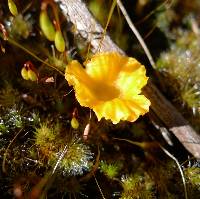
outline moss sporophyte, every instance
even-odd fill
[[[10,0],[8,0],[8,7],[12,15],[16,16],[18,14],[18,10],[16,4],[15,5],[14,1]]]
[[[141,115],[143,115],[149,111],[150,102],[145,96],[141,94],[141,90],[147,83],[148,77],[146,77],[146,71],[144,66],[140,64],[137,60],[131,57],[123,56],[116,52],[107,52],[103,53],[96,54],[88,61],[84,63],[85,68],[76,60],[71,61],[66,68],[65,77],[69,84],[73,86],[75,91],[76,98],[81,106],[89,107],[94,111],[99,121],[103,117],[106,119],[110,119],[115,125],[121,121],[119,120],[134,122]]]

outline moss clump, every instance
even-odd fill
[[[35,136],[35,143],[39,148],[42,153],[42,156],[43,154],[45,158],[46,157],[52,156],[52,152],[53,152],[55,147],[54,146],[54,141],[56,141],[57,133],[58,133],[57,130],[59,130],[58,127],[59,129],[58,125],[53,128],[49,128],[46,123],[42,124],[41,125],[40,127],[36,129]]]
[[[13,107],[15,104],[19,103],[20,98],[19,97],[19,92],[15,89],[14,89],[10,83],[6,82],[5,82],[3,86],[4,86],[0,91],[0,106],[4,107],[4,108],[8,107],[7,108]]]
[[[156,198],[153,190],[154,186],[154,183],[152,182],[147,174],[144,176],[138,174],[134,174],[136,175],[124,176],[122,179],[122,183],[123,191],[121,195],[120,199],[132,199],[136,198],[141,199],[151,199]]]
[[[29,20],[30,21],[26,20],[31,17],[26,16],[24,17],[20,14],[18,15],[12,19],[11,24],[8,28],[9,28],[9,31],[11,35],[15,38],[22,39],[27,39],[29,36],[32,30],[32,24],[33,22]]]
[[[166,52],[162,53],[157,63],[157,66],[159,70],[166,73],[170,75],[171,81],[168,82],[177,93],[177,98],[182,101],[183,105],[187,105],[193,112],[195,114],[199,113],[200,103],[200,69],[199,64],[200,66],[200,60],[198,57],[200,52],[200,48],[199,44],[200,40],[199,36],[193,32],[189,31],[178,30],[177,35],[177,41],[171,45],[170,50]]]
[[[43,162],[47,161],[49,166],[54,167],[58,162],[58,168],[59,168],[65,173],[63,174],[72,175],[79,175],[83,174],[84,171],[89,169],[90,165],[90,159],[92,158],[92,154],[88,146],[81,142],[81,140],[74,137],[69,137],[69,135],[62,135],[61,130],[61,126],[58,124],[54,125],[53,127],[49,127],[46,123],[40,125],[40,127],[36,129],[35,136],[35,143],[38,147],[40,152],[41,152],[41,157],[40,157]]]
[[[119,173],[120,169],[121,171],[122,165],[122,164],[118,162],[112,163],[110,164],[104,161],[101,161],[100,164],[100,171],[104,173],[108,178],[112,179],[116,177]]]
[[[197,187],[198,187],[199,191],[200,189],[200,168],[198,167],[189,167],[191,168],[187,168],[185,171],[185,175],[186,174],[190,183]]]
[[[63,160],[61,161],[61,165],[60,165],[63,170],[64,174],[75,175],[79,175],[83,174],[83,172],[89,169],[91,164],[90,163],[90,159],[92,158],[92,154],[88,146],[87,146],[80,141],[80,139],[72,139],[68,144],[66,153],[64,156]],[[57,154],[58,158],[60,155],[61,154]]]
[[[197,165],[193,165],[192,167],[189,167],[184,170],[184,173],[186,177],[187,185],[190,199],[191,198],[200,198],[200,167],[198,167],[198,163]]]
[[[16,105],[11,108],[6,109],[8,110],[0,109],[1,113],[0,120],[0,134],[2,135],[7,133],[12,132],[19,128],[22,128],[25,124],[27,118],[23,116],[20,109],[17,109]]]

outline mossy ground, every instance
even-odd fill
[[[185,175],[188,198],[194,199],[200,198],[200,163],[189,155],[179,143],[175,142],[173,147],[169,147],[159,133],[150,122],[148,115],[142,117],[134,123],[124,122],[114,125],[109,121],[102,120],[98,122],[96,116],[86,108],[80,106],[76,100],[74,93],[68,85],[62,74],[69,60],[73,58],[82,61],[87,57],[88,45],[72,34],[75,27],[71,27],[58,10],[58,14],[61,28],[65,40],[66,52],[61,53],[56,50],[54,43],[47,40],[40,30],[39,19],[41,1],[23,1],[15,1],[19,14],[15,17],[10,13],[6,1],[0,1],[0,21],[7,31],[1,30],[0,45],[1,49],[0,60],[1,65],[0,74],[0,160],[2,168],[0,172],[0,198],[7,198],[101,198],[111,198],[132,199],[157,198],[166,199],[184,198],[184,189],[180,173],[175,162],[168,157],[156,143],[158,142],[173,154],[179,160]],[[133,35],[129,30],[122,16],[116,11],[113,16],[108,30],[113,38],[121,48],[145,64],[149,74],[166,96],[192,124],[197,131],[200,129],[199,118],[200,84],[199,73],[200,69],[199,56],[199,19],[200,8],[199,1],[195,0],[192,4],[189,0],[184,1],[178,0],[172,2],[147,0],[148,1],[125,1],[125,6],[133,21],[137,26],[155,59],[158,60],[156,72],[151,68],[144,53]],[[112,1],[96,0],[87,1],[89,7],[104,26]],[[38,81],[24,80],[21,75],[21,70],[28,60],[32,63],[35,71],[39,74]],[[70,121],[75,118],[79,122],[78,128],[74,128]],[[48,13],[52,20],[54,15],[50,6]],[[2,39],[8,35],[10,40]],[[85,137],[83,135],[85,131],[88,131]]]

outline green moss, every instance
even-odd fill
[[[55,141],[56,139],[57,133],[59,133],[55,130],[58,130],[59,127],[57,126],[54,128],[50,128],[46,123],[42,123],[44,124],[41,124],[39,128],[36,129],[35,136],[35,144],[40,147],[42,147],[48,144],[49,143],[51,143]]]
[[[19,103],[20,98],[19,97],[19,92],[15,89],[13,87],[11,83],[7,82],[6,83],[5,81],[4,86],[0,91],[0,102],[1,106],[5,107],[4,108],[8,107],[6,108],[10,108],[12,107],[18,103]]]
[[[8,130],[9,131],[14,130],[16,128],[22,128],[24,126],[24,122],[25,122],[24,118],[21,113],[21,110],[17,109],[15,105],[14,107],[10,108],[9,109],[5,111],[4,115],[2,117],[2,122],[5,124],[3,124]]]
[[[61,162],[60,166],[63,170],[64,174],[73,175],[82,175],[84,171],[89,170],[91,163],[90,161],[93,156],[88,146],[87,146],[78,139],[73,138],[72,140],[68,140],[67,149],[67,150]],[[57,154],[57,156],[58,158],[61,154],[61,152]]]
[[[100,164],[100,171],[104,173],[108,178],[112,179],[118,176],[120,171],[122,167],[122,164],[118,162],[112,163],[110,164],[104,161],[101,161]]]
[[[7,127],[5,123],[1,118],[0,120],[0,135],[4,134],[9,131],[8,126]]]
[[[190,167],[189,167],[184,170],[185,175],[186,175],[187,181],[190,185],[191,184],[192,187],[198,189],[200,192],[200,167],[194,166]]]
[[[167,52],[162,53],[157,63],[158,70],[168,73],[172,77],[173,81],[169,79],[168,83],[177,93],[176,98],[179,98],[182,102],[183,106],[185,103],[193,112],[195,114],[199,112],[200,104],[200,66],[199,68],[200,62],[198,56],[200,53],[199,41],[200,42],[199,36],[194,33],[195,32],[178,30],[177,35],[177,42],[172,44],[170,50]],[[176,83],[172,82],[176,80]]]
[[[198,167],[190,167],[192,168],[188,168],[185,170],[185,174],[186,174],[188,179],[192,184],[200,189],[200,168]]]
[[[1,173],[0,190],[2,198],[19,197],[10,193],[22,193],[21,198],[29,198],[37,194],[36,198],[102,198],[101,194],[106,198],[136,199],[155,198],[169,199],[184,198],[183,182],[175,164],[164,156],[154,143],[149,136],[155,131],[148,117],[141,117],[135,124],[123,121],[116,125],[102,119],[99,123],[94,113],[87,108],[79,105],[72,89],[67,83],[63,75],[67,64],[74,58],[82,62],[94,53],[84,38],[81,38],[81,34],[75,34],[77,27],[68,22],[59,10],[58,6],[52,0],[47,9],[48,15],[52,21],[56,18],[54,14],[58,11],[57,15],[65,41],[66,49],[64,53],[57,52],[52,42],[48,41],[39,28],[39,15],[41,11],[41,1],[17,1],[17,5],[21,14],[15,17],[11,16],[6,3],[0,4],[1,16],[1,57],[0,55],[1,65],[0,75],[2,79],[0,93],[0,160],[7,175]],[[170,101],[184,106],[177,106],[182,110],[198,123],[199,99],[199,65],[200,39],[194,30],[185,30],[191,26],[191,19],[195,21],[198,17],[199,9],[196,0],[191,4],[191,0],[182,1],[178,0],[172,1],[147,1],[123,1],[124,5],[133,22],[140,31],[155,57],[158,56],[157,50],[163,52],[160,58],[157,63],[158,69],[167,78],[162,82],[161,93],[165,87]],[[124,49],[128,49],[126,53],[140,59],[145,65],[145,56],[141,52],[122,15],[116,7],[107,30],[113,40]],[[193,199],[200,198],[199,171],[198,164],[192,167],[183,168],[187,184],[188,196]],[[91,10],[101,23],[105,26],[112,0],[89,0],[88,4]],[[23,80],[20,74],[20,70],[27,61],[32,61],[38,73],[38,81],[34,83],[30,81]],[[158,30],[153,27],[152,20],[157,15],[156,23],[163,32],[158,34]],[[163,51],[163,38],[170,43],[169,51]],[[187,19],[187,24],[182,21],[191,9],[196,10]],[[78,119],[79,126],[69,123],[74,116]],[[101,39],[101,34],[96,31],[91,39]],[[187,156],[186,152],[181,151],[179,162]],[[173,149],[182,150],[174,145],[170,150],[173,154]],[[88,136],[83,136],[89,124]],[[127,143],[119,139],[130,140],[133,144]],[[163,143],[157,135],[157,141]],[[178,13],[176,8],[183,8]],[[44,4],[51,1],[42,1]],[[170,93],[173,87],[175,92]],[[88,33],[89,38],[93,33]],[[8,36],[9,40],[3,40]],[[198,19],[196,24],[198,29]]]
[[[120,199],[132,199],[136,198],[141,199],[151,199],[156,198],[153,190],[154,186],[154,184],[147,175],[143,176],[139,174],[134,174],[136,175],[124,176],[122,179],[122,183],[123,191],[121,195]]]
[[[20,14],[13,18],[13,19],[11,23],[11,26],[9,27],[9,31],[11,35],[15,38],[19,39],[24,38],[22,39],[27,39],[30,34],[32,30],[32,22],[25,19],[25,17],[24,17]],[[28,18],[27,16],[26,18]]]
[[[60,143],[58,143],[58,138],[60,131],[59,127],[60,128],[59,124],[54,125],[56,126],[51,127],[46,124],[48,123],[42,123],[39,128],[36,128],[35,135],[35,143],[38,147],[42,154],[42,159],[45,158],[45,159],[47,158],[49,162],[52,162],[52,160],[56,155],[57,151],[58,153]]]
[[[40,125],[40,127],[36,129],[35,136],[35,143],[38,147],[41,152],[42,156],[41,155],[41,160],[47,160],[48,164],[53,168],[57,163],[58,162],[59,163],[58,167],[60,171],[62,171],[67,175],[79,175],[83,174],[84,171],[89,169],[90,165],[90,159],[92,158],[92,154],[88,146],[87,146],[78,139],[72,136],[72,138],[68,135],[63,136],[61,133],[61,127],[58,123],[54,126],[51,127],[45,123]]]

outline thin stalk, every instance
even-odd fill
[[[95,176],[96,175],[93,175],[98,188],[100,192],[103,199],[106,199],[99,184]]]
[[[55,172],[59,164],[64,157],[67,152],[68,148],[68,145],[66,145],[63,150],[63,151],[60,156],[57,162],[56,163],[56,164],[53,169],[52,174],[52,176]]]
[[[114,9],[117,3],[117,0],[113,0],[111,7],[109,12],[108,17],[106,24],[106,25],[103,31],[101,41],[100,39],[99,46],[97,52],[99,52],[100,51],[103,40],[106,34],[107,29],[109,24],[114,11]]]
[[[177,157],[175,157],[167,150],[159,144],[160,147],[165,153],[167,155],[172,159],[174,160],[177,165],[180,172],[184,188],[184,191],[185,199],[188,199],[188,195],[187,191],[186,182],[183,171],[181,167],[181,166],[176,158]]]
[[[117,4],[119,7],[127,22],[130,28],[133,32],[136,37],[141,45],[149,61],[153,68],[156,68],[155,62],[146,44],[138,31],[132,22],[128,14],[121,1],[119,0],[117,0]]]
[[[47,62],[46,62],[32,52],[31,51],[20,44],[12,39],[13,38],[8,37],[7,40],[9,43],[19,48],[25,52],[30,55],[37,60],[42,63],[54,69],[60,73],[62,75],[64,75],[64,73],[56,67],[52,65]],[[0,36],[3,40],[3,36],[0,32]]]

